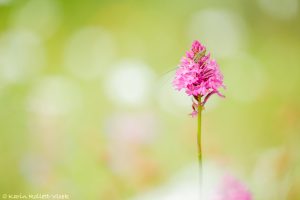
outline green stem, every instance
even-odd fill
[[[202,112],[201,97],[199,97],[198,112],[198,129],[197,136],[198,152],[198,159],[200,167],[201,169],[202,167],[202,152],[201,137],[201,124]]]
[[[200,191],[200,199],[202,199],[203,195],[202,197],[203,188],[202,190],[203,185],[202,180],[203,175],[202,172],[202,153],[201,136],[201,126],[202,112],[202,108],[203,108],[201,104],[201,96],[199,96],[198,101],[198,127],[197,136],[198,152],[199,169],[199,171]]]

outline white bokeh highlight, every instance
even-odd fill
[[[253,187],[256,192],[256,196],[260,199],[270,200],[277,199],[288,199],[288,193],[290,192],[292,184],[291,183],[292,175],[291,171],[287,168],[289,160],[289,154],[287,154],[286,148],[280,147],[276,147],[274,148],[268,149],[260,154],[257,161],[253,171]],[[281,163],[280,167],[277,165],[284,159],[286,163]],[[268,185],[268,189],[266,192],[265,186]]]
[[[109,99],[116,104],[120,105],[139,106],[144,105],[148,102],[152,92],[152,88],[154,81],[155,74],[146,64],[140,61],[134,60],[127,60],[121,62],[110,68],[104,81],[105,92]]]
[[[174,72],[163,75],[159,80],[156,85],[156,90],[157,92],[156,97],[161,110],[162,109],[165,112],[170,114],[174,116],[180,116],[185,117],[190,113],[192,112],[192,97],[188,96],[184,91],[178,91],[173,87],[172,83],[174,76],[175,70]]]
[[[255,101],[262,97],[267,87],[268,80],[268,76],[262,63],[255,59],[249,55],[244,54],[244,55],[239,54],[236,58],[229,62],[224,69],[224,74],[226,86],[231,89],[226,90],[226,94],[228,94],[229,98],[232,98],[242,103],[250,103]]]
[[[11,18],[11,24],[12,28],[19,30],[29,30],[36,33],[43,38],[49,38],[53,34],[54,34],[58,27],[60,23],[60,17],[61,15],[59,6],[56,1],[52,0],[30,0],[25,3],[21,8],[15,11]]]
[[[299,3],[298,0],[257,0],[258,2],[258,4],[262,11],[263,11],[267,14],[276,19],[287,20],[295,18],[297,15],[299,7]]]
[[[9,5],[11,2],[11,0],[0,0],[0,6],[2,6]]]
[[[200,181],[199,168],[197,163],[187,167],[173,176],[169,181],[162,185],[146,193],[137,196],[131,199],[132,200],[181,200],[185,199],[190,200],[211,200],[223,176],[229,172],[225,169],[223,169],[212,162],[208,161],[203,165],[202,188],[202,195],[200,195]]]
[[[77,84],[70,80],[66,78],[58,76],[50,76],[52,77],[47,77],[41,80],[35,84],[36,86],[32,91],[29,96],[28,105],[29,111],[43,115],[57,115],[68,114],[74,110],[79,108],[82,103],[82,94],[80,88]]]
[[[125,143],[132,143],[145,144],[150,143],[154,141],[154,136],[156,135],[158,122],[157,121],[157,117],[154,113],[150,112],[146,112],[144,113],[117,113],[107,120],[106,127],[106,131],[110,140],[114,142]]]
[[[191,41],[197,39],[201,40],[202,43],[207,46],[209,51],[211,51],[213,57],[222,58],[226,58],[234,56],[238,52],[244,48],[247,42],[247,35],[246,24],[242,18],[242,17],[230,11],[226,10],[211,10],[202,10],[192,15],[191,20],[189,24],[188,31],[188,35]]]
[[[41,71],[45,64],[45,56],[46,58],[45,50],[43,44],[40,39],[37,35],[31,32],[27,31],[9,31],[0,35],[0,80],[2,80],[2,84],[9,83],[14,83],[22,81],[27,79],[37,74]]]
[[[98,79],[103,73],[105,68],[107,68],[115,58],[115,43],[111,34],[107,31],[99,27],[86,27],[81,29],[76,32],[66,41],[66,45],[64,53],[64,64],[67,70],[68,71],[75,76],[82,79]]]

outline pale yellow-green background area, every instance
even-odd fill
[[[252,192],[254,200],[300,200],[300,194],[300,29],[300,2],[296,0],[209,0],[203,1],[189,0],[185,1],[175,0],[94,0],[90,1],[68,0],[0,0],[0,194],[68,194],[73,200],[166,200],[197,199],[196,193],[187,189],[196,188],[197,182],[189,181],[197,176],[196,120],[187,115],[191,112],[191,98],[173,89],[171,83],[176,66],[194,39],[198,39],[206,45],[212,56],[217,60],[224,75],[226,90],[221,90],[227,98],[211,97],[203,114],[203,144],[204,162],[209,173],[213,175],[223,170],[235,175]]]

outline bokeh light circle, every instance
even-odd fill
[[[103,73],[104,69],[108,67],[114,59],[115,53],[115,46],[114,41],[111,34],[107,31],[101,28],[97,27],[87,27],[81,29],[73,34],[67,42],[64,54],[64,61],[66,69],[71,73],[77,77],[84,79],[93,79],[98,78]]]
[[[48,38],[53,35],[57,29],[60,23],[60,10],[59,6],[56,1],[50,0],[41,0],[43,1],[36,0],[32,0],[26,2],[21,8],[15,11],[14,15],[12,15],[11,22],[13,28],[19,30],[29,30],[37,34],[43,38]]]
[[[173,88],[172,82],[174,75],[174,73],[170,73],[166,75],[160,79],[160,80],[157,85],[157,100],[161,109],[166,112],[173,115],[174,116],[179,116],[186,117],[189,113],[193,112],[191,107],[192,103],[191,97],[187,96],[187,94],[183,91],[178,92],[174,87]]]
[[[243,19],[238,15],[232,12],[225,10],[203,10],[196,12],[192,17],[188,29],[188,34],[190,39],[193,40],[198,39],[206,45],[215,57],[222,58],[232,57],[245,46],[247,38],[246,29],[246,25]]]
[[[68,114],[79,107],[82,103],[82,96],[80,88],[72,81],[64,77],[56,76],[49,76],[51,77],[46,77],[38,82],[31,92],[29,96],[29,100],[28,105],[30,111],[43,115],[55,115]]]
[[[277,19],[288,20],[293,18],[297,16],[299,4],[298,5],[298,0],[283,0],[285,1],[279,0],[258,0],[258,4],[261,9],[267,14]]]
[[[267,88],[268,77],[265,69],[261,62],[260,62],[249,55],[238,55],[235,59],[229,62],[224,69],[225,84],[227,87],[229,89],[224,92],[231,97],[240,102],[251,102],[255,101],[261,97],[264,93]]]
[[[10,83],[19,82],[38,74],[45,64],[45,50],[43,44],[40,39],[37,35],[31,32],[27,31],[9,31],[4,33],[0,37],[0,79],[5,83]]]
[[[115,103],[121,105],[127,105],[136,106],[143,105],[148,102],[150,96],[152,92],[152,86],[154,79],[154,72],[144,63],[140,61],[134,60],[127,60],[121,62],[113,67],[109,70],[105,79],[105,91],[110,100]]]

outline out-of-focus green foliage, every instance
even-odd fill
[[[118,1],[6,0],[0,1],[0,194],[39,193],[51,194],[62,193],[69,194],[71,199],[102,199],[107,200],[128,199],[163,184],[172,176],[196,161],[196,120],[187,115],[191,110],[191,99],[177,92],[171,86],[172,76],[180,58],[189,47],[193,40],[197,39],[204,43],[217,60],[224,75],[224,81],[227,87],[224,91],[226,99],[212,98],[203,114],[203,132],[204,160],[219,163],[221,168],[228,168],[244,177],[249,188],[256,200],[299,199],[300,177],[299,159],[300,103],[299,87],[300,83],[300,33],[299,0],[276,1],[266,0],[246,1],[230,0],[196,1],[144,0]]]

